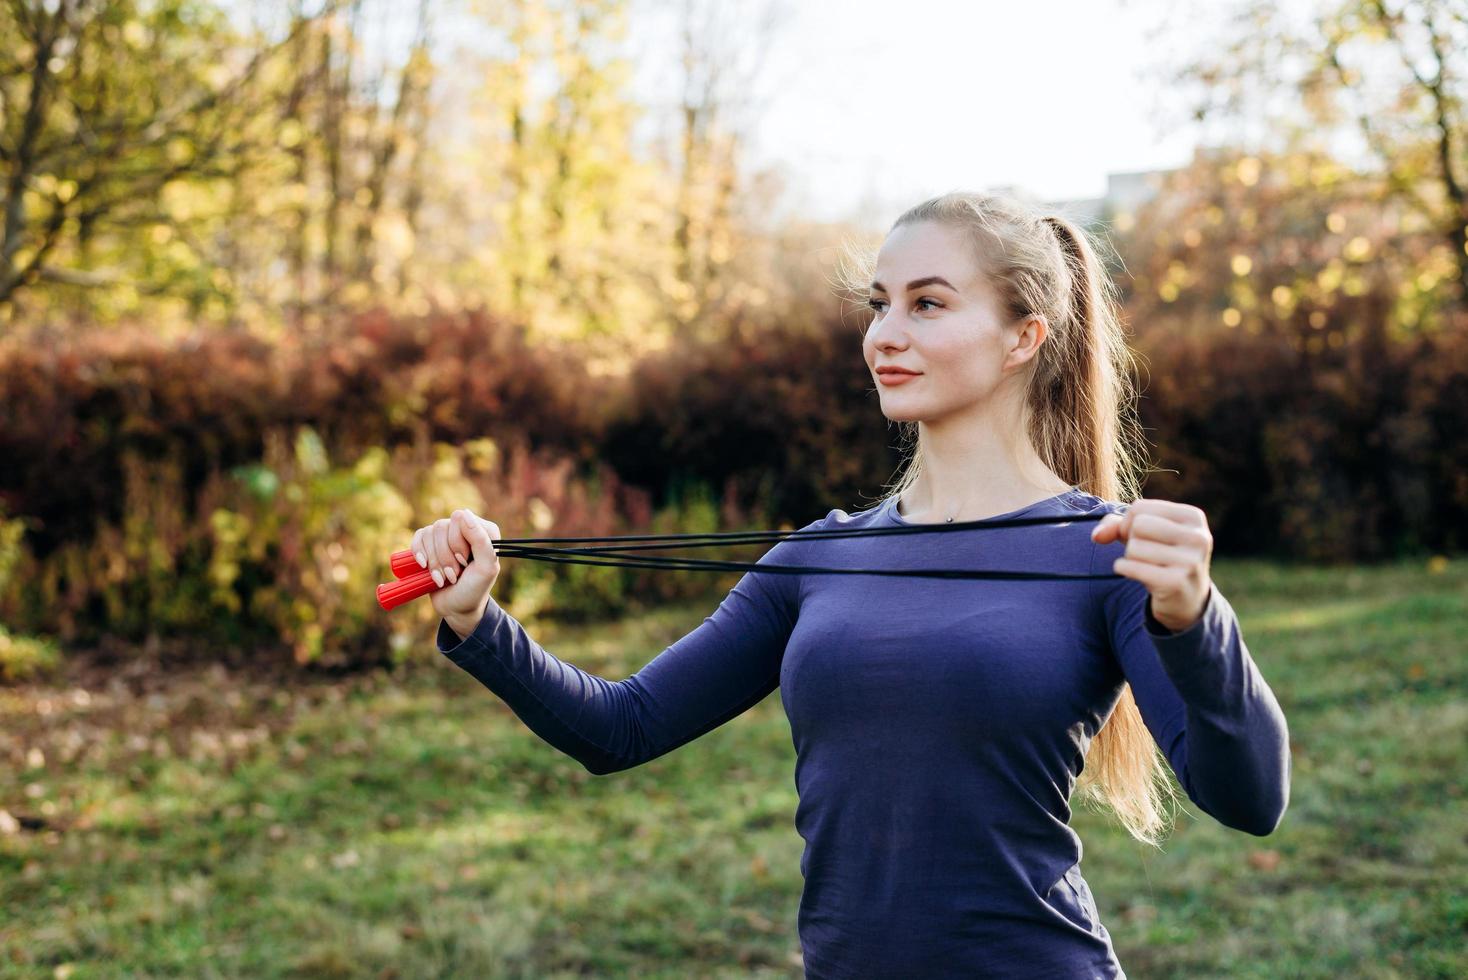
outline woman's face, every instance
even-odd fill
[[[936,222],[918,222],[894,228],[879,250],[870,297],[874,317],[863,337],[863,355],[878,390],[883,414],[893,421],[933,421],[986,400],[1035,354],[1047,331],[1042,318],[1007,322],[991,285],[975,266],[971,245],[961,232]],[[882,373],[889,366],[917,372],[915,376]]]

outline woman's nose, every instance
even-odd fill
[[[875,345],[881,347],[905,346],[907,342],[907,329],[906,324],[902,322],[900,314],[890,312],[875,321],[870,327],[868,333],[872,338]]]

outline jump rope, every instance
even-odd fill
[[[559,563],[701,571],[754,571],[777,574],[856,574],[951,579],[1090,580],[1122,578],[1119,573],[1075,574],[1010,571],[941,569],[861,569],[772,564],[666,556],[625,555],[621,552],[763,543],[799,539],[831,539],[955,531],[1102,520],[1107,513],[977,520],[942,524],[819,530],[759,530],[728,532],[590,537],[501,538],[493,542],[497,555]],[[390,555],[391,569],[397,581],[377,585],[377,600],[384,611],[443,588],[434,581],[431,570],[420,568],[412,550],[402,550]],[[570,544],[596,545],[592,547],[565,547]]]

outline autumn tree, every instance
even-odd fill
[[[1130,322],[1144,345],[1152,333],[1171,332],[1205,338],[1211,333],[1235,330],[1279,340],[1310,356],[1370,339],[1374,342],[1417,329],[1437,306],[1436,287],[1453,270],[1440,262],[1441,242],[1435,232],[1403,202],[1378,202],[1370,192],[1378,184],[1373,174],[1353,171],[1328,155],[1301,150],[1267,153],[1199,148],[1190,164],[1167,174],[1157,194],[1134,213],[1114,214],[1118,249],[1125,257],[1125,274],[1118,277]],[[1368,296],[1385,297],[1389,316],[1378,323],[1358,314]]]
[[[636,145],[633,132],[643,112],[631,88],[633,66],[627,54],[628,11],[624,0],[512,0],[479,8],[496,42],[468,58],[481,82],[470,93],[469,128],[449,157],[466,165],[455,169],[458,207],[451,220],[469,228],[467,258],[452,265],[450,280],[461,295],[524,323],[538,338],[578,341],[605,360],[622,362],[658,343],[663,333],[655,298],[666,284],[671,261],[665,231],[669,212],[666,173]]]
[[[1181,53],[1161,67],[1163,90],[1187,92],[1186,111],[1192,122],[1231,122],[1260,134],[1258,148],[1278,152],[1294,147],[1344,156],[1352,168],[1377,177],[1368,198],[1381,206],[1397,202],[1403,215],[1413,215],[1437,235],[1439,244],[1427,257],[1431,277],[1443,305],[1468,306],[1468,119],[1464,106],[1468,76],[1468,1],[1409,2],[1380,0],[1326,0],[1304,7],[1250,0],[1228,6],[1170,5],[1168,13],[1207,43],[1171,46]],[[1201,17],[1223,10],[1222,23],[1200,29]],[[1181,30],[1164,25],[1159,33],[1181,38]],[[1342,139],[1354,146],[1354,152],[1340,153]],[[1435,322],[1434,312],[1426,310],[1423,322]]]
[[[227,272],[208,261],[207,229],[196,220],[196,202],[176,200],[185,183],[197,187],[203,197],[228,194],[228,185],[250,151],[247,120],[260,110],[250,97],[255,76],[281,51],[281,45],[249,45],[215,6],[195,0],[96,0],[59,0],[53,3],[12,0],[0,6],[0,101],[4,108],[0,145],[0,192],[4,218],[0,233],[0,313],[12,318],[22,292],[43,283],[83,290],[111,290],[114,301],[124,308],[141,293],[173,293],[197,305],[230,288]]]
[[[682,327],[729,309],[728,294],[736,283],[727,266],[743,242],[739,210],[746,177],[743,154],[764,103],[756,96],[768,53],[785,15],[785,8],[767,3],[732,5],[704,0],[683,0],[678,4],[679,74],[676,169],[678,176],[674,240],[679,287],[668,312]]]
[[[242,180],[241,197],[253,204],[249,225],[238,223],[232,232],[248,245],[252,299],[265,308],[286,308],[298,325],[306,314],[318,319],[346,306],[375,302],[387,294],[408,295],[413,284],[412,264],[428,175],[425,170],[438,66],[432,55],[434,17],[441,4],[426,0],[405,4],[353,0],[316,10],[296,0],[288,7],[288,22],[275,30],[292,35],[288,67],[269,78],[269,99],[263,121],[271,128],[273,153]]]

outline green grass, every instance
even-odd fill
[[[0,849],[0,977],[312,977],[801,976],[795,922],[801,885],[790,735],[777,695],[728,725],[642,768],[597,778],[531,735],[505,706],[431,647],[420,664],[334,682],[205,668],[147,672],[79,667],[65,684],[0,689]],[[1264,839],[1225,829],[1188,803],[1161,852],[1136,844],[1102,815],[1079,809],[1074,822],[1086,845],[1086,875],[1130,977],[1458,977],[1468,975],[1463,766],[1468,726],[1463,629],[1468,623],[1468,570],[1460,559],[1431,571],[1419,564],[1337,570],[1216,562],[1213,574],[1242,617],[1246,641],[1288,715],[1295,756],[1292,801],[1280,830]],[[595,628],[535,631],[556,654],[609,678],[625,676],[701,621],[715,599]]]

